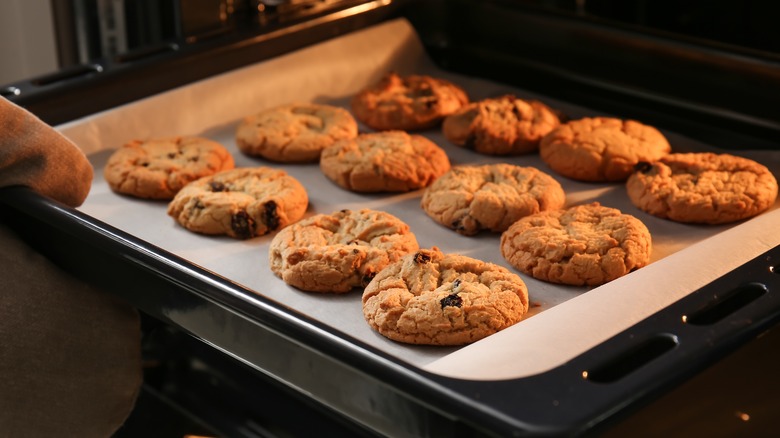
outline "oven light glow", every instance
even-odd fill
[[[682,318],[681,317],[683,323],[687,323],[688,318],[687,315],[683,315]]]
[[[589,378],[588,377],[588,371],[582,371],[582,377],[585,379]]]
[[[738,418],[743,421],[746,422],[750,420],[750,418],[749,414],[742,412],[737,411],[736,414],[737,418]]]

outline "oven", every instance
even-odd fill
[[[547,436],[698,431],[760,434],[777,426],[774,397],[751,398],[752,391],[780,386],[770,367],[778,357],[777,321],[780,316],[780,213],[777,200],[768,212],[730,227],[656,225],[661,253],[646,267],[599,288],[553,290],[529,281],[531,316],[505,331],[463,348],[423,348],[386,342],[339,313],[355,306],[360,294],[314,298],[291,292],[268,274],[264,237],[247,244],[207,238],[174,237],[167,222],[143,222],[162,207],[112,198],[97,174],[92,194],[81,209],[69,209],[23,188],[3,189],[0,202],[5,220],[30,243],[68,271],[129,301],[143,313],[144,386],[136,408],[119,436],[196,434],[212,436]],[[465,84],[473,95],[488,96],[509,92],[549,101],[571,119],[602,113],[658,126],[680,150],[715,150],[751,156],[780,175],[780,55],[778,29],[767,19],[779,8],[769,2],[688,2],[397,0],[206,1],[176,2],[77,2],[60,16],[60,29],[69,29],[72,41],[60,48],[60,58],[70,60],[60,71],[7,85],[2,94],[57,128],[84,149],[98,170],[105,162],[107,149],[121,145],[128,135],[198,133],[230,142],[236,120],[257,108],[293,100],[310,100],[345,105],[357,89],[389,70],[437,74]],[[317,168],[289,167],[313,195],[316,210],[373,205],[408,218],[428,244],[501,261],[490,247],[497,236],[462,237],[428,223],[418,213],[419,193],[399,197],[349,196],[316,180]],[[619,205],[613,185],[572,185],[571,204],[595,197]],[[97,4],[102,15],[78,32],[70,14]],[[97,31],[103,44],[84,59],[79,37]],[[461,163],[484,159],[469,151],[447,149]],[[157,31],[140,32],[149,16],[158,22]],[[543,166],[526,156],[497,159]],[[252,259],[239,270],[233,257]],[[442,144],[438,131],[428,134]]]

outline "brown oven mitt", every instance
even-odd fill
[[[139,318],[137,311],[119,298],[92,287],[71,276],[25,244],[6,226],[0,222],[0,436],[56,436],[109,437],[121,426],[131,412],[142,381]],[[93,172],[85,156],[75,145],[27,111],[0,97],[0,186],[24,185],[65,204],[75,207],[81,204],[89,193]]]

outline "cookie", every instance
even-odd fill
[[[343,188],[356,192],[402,192],[415,190],[426,187],[441,175],[450,169],[450,162],[444,150],[423,136],[408,134],[402,131],[386,131],[382,132],[362,134],[354,139],[341,141],[323,150],[320,162],[321,171],[331,180]]]
[[[407,224],[391,214],[384,212],[364,209],[359,211],[344,210],[330,214],[321,214],[310,217],[282,229],[272,240],[269,251],[269,263],[272,271],[290,285],[302,290],[314,292],[345,293],[356,287],[365,287],[376,273],[405,255],[418,249],[417,240]]]
[[[637,163],[644,161],[654,161],[669,153],[671,148],[666,138],[656,128],[630,120],[622,120],[614,118],[598,117],[580,119],[565,123],[554,129],[541,140],[539,150],[541,158],[552,170],[561,175],[577,180],[593,182],[613,182],[626,180]]]
[[[453,144],[475,150],[479,153],[494,155],[525,154],[536,151],[542,138],[561,123],[554,111],[544,104],[535,100],[526,101],[511,95],[497,97],[470,103],[453,114],[445,118],[442,125],[443,134]]]
[[[618,278],[649,263],[651,251],[651,236],[645,225],[635,217],[622,213],[618,210],[593,203],[573,207],[565,210],[547,211],[523,218],[512,225],[502,234],[500,246],[503,257],[515,268],[540,280],[549,282],[581,286],[597,286]]]
[[[247,155],[256,156],[279,162],[313,162],[318,160],[323,149],[339,140],[353,138],[358,134],[357,122],[347,110],[335,106],[308,103],[286,105],[266,110],[247,117],[238,125],[236,133],[236,142],[239,149]]]
[[[473,235],[482,230],[497,232],[503,232],[513,223],[523,217],[543,211],[562,208],[565,202],[565,194],[560,184],[549,175],[533,167],[523,167],[507,164],[491,164],[489,165],[457,166],[436,180],[425,192],[421,201],[421,208],[435,221],[464,235]]]
[[[422,249],[385,268],[367,285],[362,298],[364,316],[369,325],[387,338],[404,343],[436,345],[461,345],[474,342],[519,322],[528,311],[529,301],[527,288],[520,277],[501,266],[456,254],[444,254],[436,247],[429,250]]]
[[[104,169],[104,176],[110,188],[116,192],[140,198],[164,200],[171,200],[179,190],[187,184],[202,177],[234,168],[234,160],[230,153],[219,143],[200,137],[183,136],[146,140],[134,140],[117,149],[110,157]]]
[[[703,153],[680,153],[668,155],[651,164],[643,162],[636,166],[637,171],[630,176],[626,184],[628,194],[633,204],[642,210],[655,216],[685,223],[724,224],[752,217],[768,209],[775,201],[778,191],[777,180],[766,167],[752,160],[727,154]]]
[[[307,210],[308,198],[306,190],[297,180],[281,170],[264,167],[240,168],[223,172],[194,181],[183,188],[168,205],[168,214],[184,227],[194,232],[210,235],[226,235],[239,239],[246,239],[267,234],[299,220]]]
[[[468,97],[465,91],[458,86],[448,81],[423,75],[411,75],[403,77],[391,72],[381,79],[378,83],[368,87],[356,95],[351,102],[352,112],[359,121],[376,130],[417,130],[430,128],[439,124],[443,118],[455,112],[468,103]]]

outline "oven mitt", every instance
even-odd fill
[[[21,241],[9,228],[0,222],[0,436],[38,437],[45,436],[110,437],[122,424],[131,412],[142,382],[139,315],[135,309],[115,296],[92,287],[65,272]],[[92,168],[82,152],[71,142],[28,112],[0,97],[0,187],[19,185],[28,186],[40,193],[73,207],[80,205],[88,194],[92,177]]]
[[[0,97],[0,187],[19,185],[27,186],[44,195],[71,206],[81,205],[89,191],[93,174],[92,167],[80,150],[72,143],[32,114],[5,99]]]

